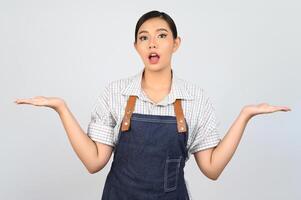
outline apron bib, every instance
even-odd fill
[[[187,123],[184,117],[180,99],[177,99],[174,103],[174,108],[176,116],[150,115],[133,113],[137,96],[130,96],[128,100],[120,130],[111,167],[106,179],[102,196],[102,200],[190,200],[185,183],[184,174],[185,161],[188,153],[186,146],[188,137],[188,128]]]

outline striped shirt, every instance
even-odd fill
[[[187,162],[191,154],[204,149],[217,146],[221,139],[218,130],[218,121],[216,116],[215,109],[209,97],[204,90],[198,86],[180,78],[175,74],[173,69],[171,69],[172,77],[172,83],[170,93],[162,100],[158,104],[149,99],[141,87],[141,82],[143,74],[144,68],[138,73],[129,77],[113,81],[106,85],[103,93],[99,95],[93,108],[91,115],[91,120],[88,126],[87,134],[92,140],[115,147],[117,143],[119,131],[123,118],[127,101],[130,95],[134,95],[138,96],[135,104],[134,113],[148,114],[153,115],[164,115],[175,116],[174,107],[173,103],[174,103],[176,99],[181,99],[181,103],[183,111],[188,127],[188,138],[187,142],[188,156],[186,159]],[[189,199],[192,200],[192,196],[190,192],[188,181],[184,178],[187,188]]]
[[[103,93],[99,95],[93,108],[91,115],[91,120],[88,126],[87,134],[92,140],[115,147],[117,143],[119,131],[124,114],[127,101],[130,95],[134,95],[138,96],[135,104],[134,113],[148,114],[153,115],[166,115],[175,116],[173,103],[177,98],[181,99],[184,116],[187,122],[188,128],[188,138],[187,142],[188,156],[187,161],[192,153],[205,149],[217,146],[221,139],[218,130],[218,120],[216,116],[215,109],[209,97],[204,90],[198,86],[180,78],[174,73],[174,69],[171,69],[172,77],[172,83],[170,92],[161,102],[156,103],[149,99],[141,87],[141,82],[143,74],[144,68],[138,73],[129,77],[109,82],[105,87]]]

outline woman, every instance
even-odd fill
[[[16,99],[16,104],[29,104],[37,106],[46,106],[52,108],[59,114],[68,137],[74,150],[89,172],[94,173],[99,171],[106,165],[114,150],[114,157],[111,168],[106,180],[102,200],[165,199],[177,199],[182,200],[191,199],[184,176],[184,166],[189,157],[189,154],[193,154],[200,170],[210,179],[216,180],[232,157],[238,145],[248,121],[256,115],[282,111],[291,111],[287,106],[274,106],[264,103],[257,105],[247,105],[242,108],[240,113],[223,139],[219,138],[216,127],[216,119],[213,106],[209,98],[201,88],[177,77],[171,67],[172,54],[179,48],[181,40],[177,35],[177,29],[171,17],[164,12],[152,11],[141,16],[136,25],[134,45],[144,64],[144,68],[136,75],[128,78],[113,81],[105,87],[104,94],[99,97],[94,107],[87,134],[83,131],[69,109],[66,102],[62,98],[37,96],[29,99]]]

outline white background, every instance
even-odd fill
[[[27,98],[40,95],[49,96],[58,96],[64,99],[81,126],[86,131],[93,105],[108,82],[136,74],[144,66],[133,46],[135,25],[141,15],[153,9],[166,12],[175,20],[182,43],[180,49],[174,54],[172,67],[177,75],[204,88],[211,96],[221,123],[219,129],[221,136],[225,135],[244,105],[266,102],[272,105],[285,105],[291,108],[292,112],[280,112],[256,116],[248,124],[241,141],[234,155],[217,181],[213,181],[204,176],[198,168],[193,157],[186,163],[185,174],[194,200],[204,199],[259,200],[271,199],[276,200],[297,200],[301,198],[300,188],[301,150],[300,111],[301,95],[300,91],[301,43],[300,35],[301,3],[293,0],[213,1],[92,1],[66,0],[42,1],[0,0],[0,118],[1,122],[0,159],[0,199],[10,200],[15,199],[37,200],[68,199],[100,199],[106,177],[111,165],[112,158],[103,170],[96,174],[90,175],[72,149],[57,113],[49,108],[13,104],[15,98]]]

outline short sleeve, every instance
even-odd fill
[[[91,115],[91,120],[88,126],[87,133],[88,136],[93,140],[102,143],[110,145],[114,147],[114,142],[113,144],[114,136],[114,128],[116,125],[116,121],[113,116],[109,104],[110,106],[110,89],[109,85],[107,85],[104,90],[104,91],[97,99],[95,104],[94,105]]]
[[[218,131],[219,121],[217,118],[216,112],[210,97],[204,92],[203,100],[199,102],[201,103],[201,105],[200,114],[197,120],[196,131],[194,139],[191,145],[189,150],[191,154],[201,150],[217,146],[221,139]]]

